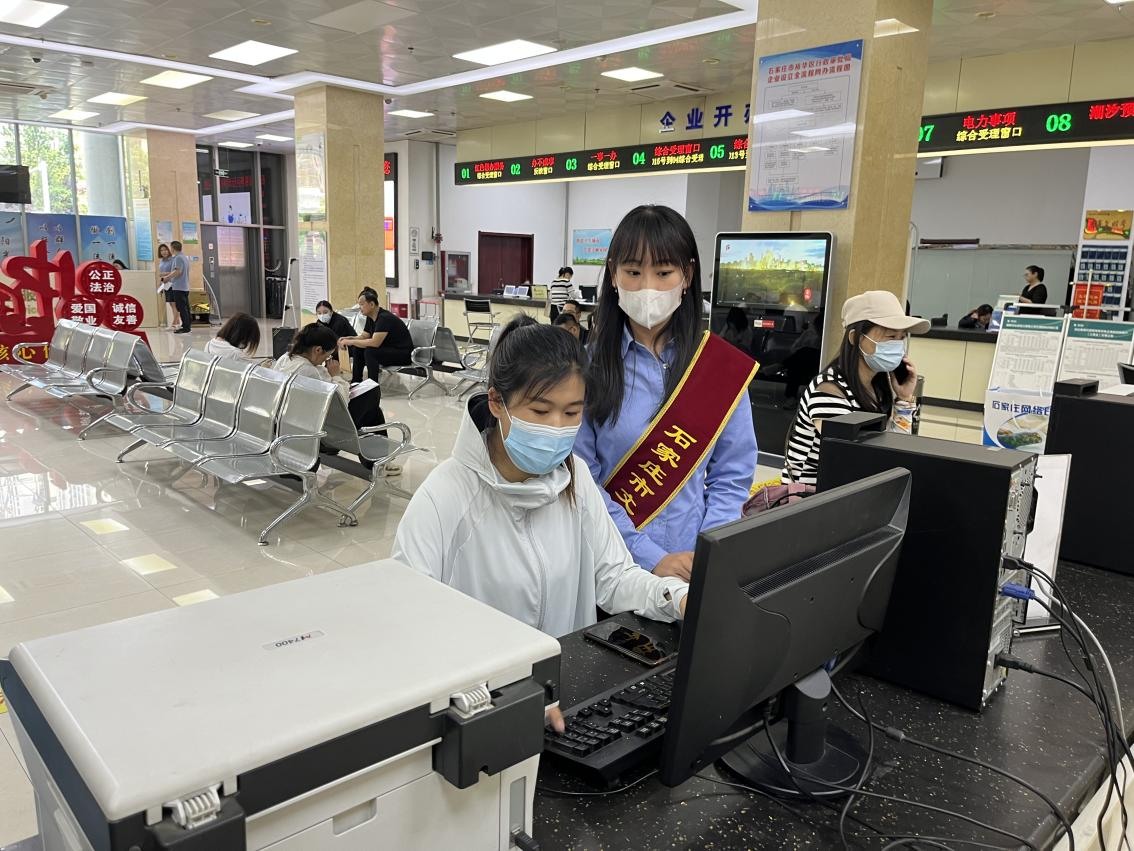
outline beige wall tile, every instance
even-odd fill
[[[536,137],[534,153],[550,153],[582,150],[585,146],[585,130],[586,116],[581,113],[536,121]]]
[[[492,154],[492,127],[486,127],[462,131],[457,134],[457,162],[463,162],[490,158]]]
[[[506,158],[530,155],[537,152],[536,143],[536,122],[529,121],[496,126],[492,128],[491,156],[501,158]]]
[[[933,115],[957,111],[957,98],[961,64],[961,59],[957,58],[928,64],[922,111],[922,115]]]
[[[961,61],[956,110],[984,109],[1002,106],[1013,106],[1061,102],[1067,99],[1075,50],[1074,45],[972,58]]]
[[[590,149],[610,145],[614,146],[637,144],[640,140],[642,119],[640,106],[610,110],[594,111],[586,113],[585,136],[584,148]]]
[[[1134,55],[1134,38],[1124,38],[1075,45],[1068,99],[1072,101],[1092,100],[1098,98],[1125,98],[1131,95],[1131,83],[1129,69],[1131,59]]]

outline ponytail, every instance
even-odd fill
[[[296,356],[301,356],[305,355],[314,348],[318,347],[333,352],[337,346],[337,336],[327,327],[319,323],[310,323],[297,331],[290,344],[288,350],[289,355]]]

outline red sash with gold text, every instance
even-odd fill
[[[613,500],[622,505],[638,531],[650,523],[668,504],[694,473],[711,450],[758,369],[758,364],[735,347],[716,336],[706,332],[690,364],[671,397],[605,482],[604,487]]]

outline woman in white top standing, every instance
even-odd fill
[[[817,478],[823,421],[855,411],[866,411],[888,414],[890,431],[910,434],[916,409],[915,394],[918,376],[914,365],[907,357],[909,333],[921,334],[929,330],[929,320],[907,316],[896,296],[886,291],[869,291],[847,299],[842,310],[844,335],[838,354],[825,370],[813,379],[803,394],[789,438],[781,479],[784,484],[797,483],[815,486]]]
[[[236,313],[225,322],[215,337],[208,341],[205,347],[206,353],[223,358],[242,360],[256,360],[256,354],[261,338],[259,323],[256,319],[245,313]]]

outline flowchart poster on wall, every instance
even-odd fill
[[[79,257],[75,218],[74,214],[51,214],[27,213],[27,228],[29,243],[43,238],[47,242],[48,256],[53,257],[59,251],[70,251],[73,257]]]
[[[853,161],[862,65],[863,40],[855,40],[760,58],[753,123],[755,130],[750,155],[752,161],[748,208],[750,212],[844,208],[848,205]]]
[[[1064,335],[1064,320],[1044,317],[1006,316],[999,334],[985,402],[983,441],[985,445],[1032,451],[1042,453],[1046,440],[1054,384],[1059,367]]]
[[[134,217],[134,231],[136,256],[139,261],[152,261],[154,257],[154,247],[151,231],[150,208],[150,202],[148,198],[134,198],[132,202]]]
[[[174,238],[173,222],[170,220],[158,220],[155,224],[156,239],[159,245],[164,244],[168,246],[170,242],[172,242]]]
[[[199,224],[194,221],[183,221],[181,224],[181,241],[186,246],[194,245],[199,245]]]
[[[325,232],[312,230],[301,233],[300,256],[301,296],[301,308],[304,313],[314,314],[317,303],[328,298],[328,271],[327,238]]]
[[[612,233],[611,229],[575,229],[572,233],[572,264],[578,266],[604,266],[609,249]]]
[[[116,217],[81,215],[79,222],[82,261],[87,261],[100,259],[113,263],[116,259],[128,264],[129,252],[127,241],[127,223],[125,217]]]
[[[1068,322],[1058,380],[1075,379],[1085,379],[1098,380],[1103,388],[1119,383],[1121,379],[1118,368],[1118,363],[1129,363],[1134,352],[1134,323],[1072,318]]]

